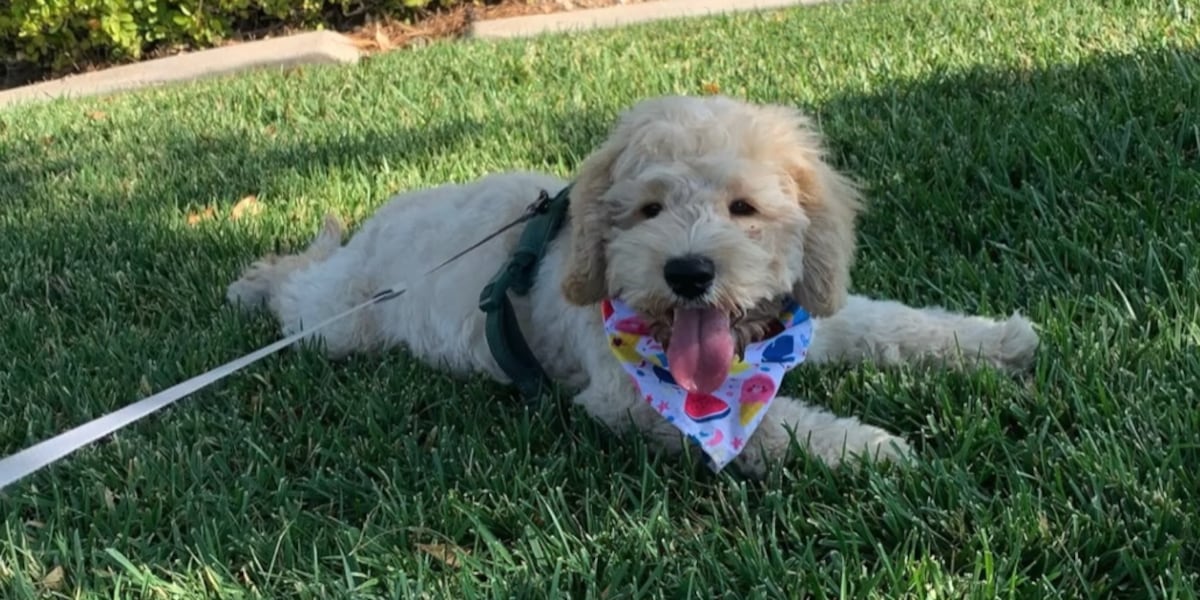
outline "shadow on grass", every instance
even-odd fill
[[[999,307],[1035,305],[1039,293],[1096,291],[1063,288],[1074,276],[1096,274],[1123,252],[1140,252],[1183,218],[1195,215],[1195,174],[1200,165],[1197,108],[1186,99],[1200,89],[1200,62],[1194,49],[1107,56],[1077,66],[1027,70],[980,69],[891,86],[876,96],[838,98],[818,108],[841,163],[863,177],[870,187],[870,213],[863,226],[864,262],[893,253],[896,239],[917,247],[910,253],[969,258],[984,273],[1001,271],[1006,264],[1018,264],[1028,280],[1008,294],[1001,291]],[[932,277],[906,277],[903,283],[868,266],[865,280],[869,286],[896,290],[897,283],[913,301],[937,300],[943,284]],[[1177,278],[1187,271],[1176,255],[1163,264],[1167,278]],[[1152,278],[1152,291],[1163,294],[1165,278]]]
[[[1197,273],[1195,258],[1178,244],[1197,222],[1200,58],[1195,52],[1163,52],[1105,57],[1076,67],[1021,71],[976,70],[883,87],[878,95],[839,97],[816,108],[839,162],[868,184],[872,208],[864,223],[858,286],[869,293],[981,312],[1023,309],[1042,319],[1086,322],[1100,311],[1086,298],[1110,295],[1112,284],[1140,292],[1127,300],[1133,309],[1184,313],[1185,305],[1170,303],[1178,283]],[[12,280],[2,302],[74,324],[70,335],[87,337],[97,323],[123,319],[154,337],[175,334],[203,340],[208,353],[187,354],[159,376],[168,384],[202,369],[223,338],[245,343],[228,349],[229,356],[270,340],[266,328],[237,339],[206,333],[216,320],[237,331],[243,322],[218,311],[224,286],[238,267],[275,241],[128,221],[127,206],[185,205],[198,199],[236,198],[288,174],[375,169],[467,148],[484,130],[522,129],[533,125],[515,115],[498,115],[488,124],[464,121],[435,128],[345,136],[314,145],[298,142],[248,147],[242,139],[175,130],[128,169],[144,181],[127,193],[115,182],[71,188],[97,208],[84,215],[5,221],[0,238],[19,239],[0,265],[25,277]],[[644,475],[639,444],[607,435],[580,416],[544,413],[522,427],[547,426],[543,431],[513,431],[510,419],[521,412],[514,393],[488,383],[454,383],[394,357],[350,360],[350,376],[312,366],[321,382],[297,383],[323,401],[321,388],[397,371],[420,380],[384,386],[398,397],[391,415],[384,404],[338,401],[327,407],[298,407],[369,441],[383,423],[403,432],[441,431],[442,457],[399,440],[382,449],[347,442],[334,463],[355,486],[330,489],[301,454],[283,472],[299,490],[268,496],[354,524],[369,520],[376,506],[339,497],[347,490],[394,486],[388,497],[501,488],[531,495],[533,488],[513,487],[512,475],[469,464],[480,447],[502,454],[518,441],[528,477],[555,482],[569,498],[622,497],[606,474],[618,464],[623,486],[649,479],[688,504],[686,489],[704,495],[693,471],[660,464],[666,474]],[[865,488],[863,474],[830,477],[807,461],[797,476],[807,482],[802,493],[813,505],[850,506],[868,535],[840,536],[817,520],[780,525],[783,548],[803,552],[803,538],[835,539],[838,551],[877,564],[887,559],[876,554],[910,543],[950,564],[981,549],[971,526],[998,517],[962,492],[931,492],[918,476],[896,476],[884,498]],[[1029,402],[1016,387],[1000,391],[1024,412],[1017,416],[996,410],[1024,435],[974,438],[962,431],[920,444],[927,458],[955,457],[946,480],[1000,500],[1031,484],[1023,480],[1050,451],[1026,442],[1041,423],[1074,419],[1072,404]],[[1092,531],[1076,542],[1097,560],[1065,570],[1051,545],[1009,549],[1001,539],[990,549],[1018,562],[1028,582],[1046,578],[1077,592],[1143,584],[1118,555],[1141,543],[1132,531]],[[47,164],[36,159],[42,140],[0,141],[0,153],[35,157],[0,162],[0,194],[8,205],[35,212],[41,190],[116,155],[59,155]],[[572,168],[606,129],[610,115],[545,115],[564,136],[524,162]],[[920,399],[872,397],[847,399],[843,408],[915,437],[933,410]],[[516,503],[509,510],[474,515],[503,542],[518,539],[527,524]],[[37,378],[56,375],[33,366],[0,405],[15,411],[24,393],[46,395]],[[2,351],[8,363],[38,352],[42,340],[62,333],[34,325],[18,331],[38,338]],[[0,448],[14,448],[56,431],[9,426]],[[283,426],[271,433],[275,450],[312,444],[310,429],[293,435]],[[806,373],[814,402],[836,395],[837,382]],[[78,483],[66,465],[36,480],[64,490]],[[1173,559],[1137,546],[1148,572],[1163,572]],[[156,500],[168,512],[184,510],[191,503],[186,490]],[[138,368],[116,371],[114,388],[137,389]],[[496,397],[505,409],[456,407],[472,397]],[[59,525],[85,531],[95,522],[84,510]],[[48,510],[43,500],[13,498],[13,503]],[[1044,352],[1055,361],[1071,359],[1051,345]],[[754,584],[753,576],[741,574],[729,585]],[[124,270],[129,286],[104,277]],[[775,475],[772,485],[793,485],[789,475]],[[1095,490],[1119,504],[1121,491]],[[166,522],[157,534],[177,540]],[[891,517],[899,507],[908,511],[908,521]],[[753,488],[752,497],[760,500],[770,489]],[[266,391],[246,382],[234,390]],[[162,558],[187,560],[181,549]],[[1067,473],[1079,487],[1095,485]]]
[[[82,118],[64,125],[59,133],[34,139],[0,138],[0,150],[7,159],[0,163],[0,181],[10,202],[19,202],[49,180],[84,171],[101,161],[126,165],[125,172],[142,180],[135,190],[112,189],[88,195],[89,200],[102,206],[157,204],[166,197],[185,205],[214,198],[235,198],[249,190],[264,189],[274,180],[290,175],[329,172],[349,169],[380,170],[389,162],[394,165],[454,151],[471,143],[487,129],[478,121],[462,120],[425,128],[378,129],[348,133],[313,130],[313,139],[294,139],[304,128],[293,125],[290,137],[273,133],[275,121],[266,116],[251,140],[243,130],[217,134],[191,129],[167,127],[127,145],[128,161],[103,140],[113,133],[102,118],[89,123]],[[89,150],[79,153],[52,150],[77,144]]]

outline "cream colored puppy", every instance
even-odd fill
[[[711,373],[724,371],[735,352],[766,334],[784,297],[794,297],[816,320],[807,363],[869,359],[884,365],[933,361],[958,367],[982,363],[1013,372],[1029,368],[1039,341],[1030,323],[1018,315],[1000,321],[848,295],[860,198],[853,184],[824,161],[821,141],[805,116],[783,106],[756,105],[723,97],[661,97],[640,102],[621,116],[605,142],[580,166],[571,195],[568,224],[547,252],[529,296],[512,298],[526,339],[549,376],[578,391],[575,402],[613,430],[638,429],[663,451],[677,452],[686,446],[680,433],[643,400],[609,348],[598,303],[617,296],[642,315],[670,352],[672,375],[686,385],[712,389]],[[248,307],[267,305],[288,335],[357,304],[398,280],[415,284],[405,296],[373,306],[316,334],[330,358],[399,346],[433,366],[457,374],[480,373],[508,382],[487,348],[479,291],[506,261],[520,234],[519,227],[423,280],[419,274],[519,216],[543,189],[554,195],[569,182],[534,173],[512,173],[400,194],[379,210],[344,247],[339,224],[330,218],[312,246],[298,255],[263,258],[228,288],[229,301]],[[891,459],[907,453],[905,441],[889,432],[793,398],[778,397],[734,465],[749,476],[762,476],[766,462],[784,459],[792,440],[832,466],[855,454]]]

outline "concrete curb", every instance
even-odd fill
[[[485,39],[497,39],[539,35],[547,33],[572,32],[592,29],[617,27],[621,26],[675,18],[709,16],[718,14],[759,10],[825,3],[830,0],[655,0],[650,2],[593,9],[483,21],[472,24],[469,33],[470,37]]]
[[[7,90],[0,92],[0,109],[21,103],[100,95],[178,82],[195,80],[254,69],[309,64],[355,64],[362,54],[348,37],[333,32],[317,31],[280,38],[251,42],[157,59]],[[473,24],[468,32],[470,38],[496,39],[613,27],[676,18],[692,17],[826,3],[838,0],[654,0],[642,3],[484,21]]]
[[[26,102],[98,95],[182,81],[194,80],[258,68],[283,67],[304,64],[353,64],[359,60],[360,52],[350,39],[334,32],[318,31],[313,32],[182,54],[26,86],[0,92],[0,108]]]

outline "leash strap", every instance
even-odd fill
[[[551,242],[559,232],[566,219],[571,186],[567,186],[552,198],[544,190],[538,202],[545,207],[526,227],[512,256],[484,288],[480,296],[480,309],[486,313],[486,339],[492,354],[498,365],[528,401],[533,401],[549,388],[550,381],[525,339],[508,293],[524,296],[530,291],[535,281],[537,270]]]
[[[367,301],[319,323],[315,327],[297,333],[171,387],[167,389],[41,442],[0,460],[0,490],[72,453],[177,401],[283,349],[314,333],[318,330],[367,307],[403,294],[405,290],[388,289]]]
[[[143,399],[36,444],[0,460],[0,491],[78,450],[231,375],[312,335],[321,329],[369,307],[401,296],[409,289],[401,283],[379,292],[366,301],[333,316],[308,328]],[[522,216],[502,227],[476,243],[427,271],[425,277],[448,265],[506,231],[548,210],[549,198],[544,195],[528,208]]]

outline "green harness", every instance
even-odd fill
[[[480,298],[480,309],[486,313],[486,338],[491,352],[500,367],[512,380],[522,395],[531,401],[549,389],[551,382],[526,342],[508,295],[510,291],[519,296],[527,295],[534,284],[537,270],[551,242],[560,231],[566,219],[571,186],[569,185],[552,198],[543,190],[535,214],[527,221],[515,251],[509,259],[483,289]]]

